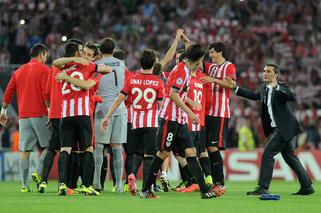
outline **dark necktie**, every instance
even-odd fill
[[[264,105],[265,103],[267,106],[268,100],[269,89],[267,86],[265,89],[264,101]]]

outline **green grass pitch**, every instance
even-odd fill
[[[316,193],[310,196],[293,196],[292,193],[298,190],[299,186],[298,182],[286,182],[273,180],[271,187],[271,193],[278,194],[282,197],[280,201],[260,201],[256,196],[245,196],[246,191],[251,190],[255,187],[256,183],[252,182],[227,182],[228,191],[221,197],[215,199],[205,200],[200,199],[200,195],[198,192],[190,193],[179,193],[175,192],[163,193],[157,193],[160,197],[160,199],[149,200],[131,196],[129,193],[119,194],[110,192],[111,186],[107,185],[104,193],[99,197],[84,196],[79,194],[63,197],[57,195],[56,188],[56,182],[50,182],[48,186],[46,194],[38,194],[34,192],[28,193],[20,193],[20,183],[16,182],[0,182],[0,213],[15,212],[23,213],[36,212],[46,213],[53,212],[63,212],[67,213],[72,212],[76,212],[80,213],[85,212],[92,213],[105,212],[103,213],[131,212],[144,213],[142,212],[156,213],[160,212],[164,213],[173,212],[177,213],[181,212],[186,213],[194,212],[201,213],[205,212],[218,213],[223,213],[227,212],[236,213],[252,213],[262,212],[266,213],[270,212],[277,213],[281,212],[298,213],[321,213],[321,183],[313,183]],[[33,190],[35,190],[35,185],[31,183]]]

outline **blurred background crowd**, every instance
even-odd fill
[[[50,50],[51,60],[63,55],[63,41],[73,37],[88,41],[98,41],[102,38],[108,36],[115,38],[120,49],[126,50],[127,55],[126,64],[130,70],[139,69],[137,62],[138,52],[145,47],[156,49],[162,56],[170,46],[178,27],[184,28],[186,34],[192,41],[207,45],[212,42],[220,40],[226,42],[230,49],[229,60],[236,64],[238,84],[254,89],[258,88],[262,82],[262,71],[265,63],[270,62],[276,63],[280,66],[282,75],[280,80],[288,83],[297,94],[297,103],[293,104],[293,109],[300,121],[304,131],[297,139],[298,149],[321,149],[320,137],[321,133],[321,3],[317,0],[304,1],[300,0],[162,0],[94,0],[88,1],[80,0],[76,1],[60,0],[0,0],[0,80],[0,87],[4,90],[11,74],[17,64],[27,63],[29,48],[34,44],[40,42],[46,44]],[[259,117],[259,104],[238,98],[232,95],[230,102],[232,109],[232,117],[230,123],[229,147],[238,147],[242,150],[248,150],[264,146],[265,140]],[[0,146],[15,149],[18,131],[17,118],[13,117],[7,127],[0,130]]]

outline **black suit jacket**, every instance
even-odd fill
[[[290,108],[287,102],[296,100],[296,94],[290,90],[288,86],[283,83],[279,83],[279,90],[273,89],[271,99],[273,115],[276,125],[283,139],[287,141],[291,140],[296,135],[300,134],[301,130],[298,122],[296,118]],[[236,94],[239,96],[244,97],[251,100],[261,100],[260,114],[265,134],[267,138],[273,130],[271,126],[271,120],[268,112],[268,108],[264,101],[266,87],[265,83],[262,88],[258,92],[254,92],[250,90],[245,88],[239,87]]]

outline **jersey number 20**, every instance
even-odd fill
[[[71,92],[70,89],[67,89],[67,85],[69,84],[71,85],[71,89],[75,91],[79,91],[82,89],[74,85],[69,83],[70,82],[65,82],[62,87],[62,93],[63,95],[68,94]],[[75,77],[77,76],[79,79],[83,80],[84,78],[82,73],[80,72],[73,72],[70,76],[74,78]]]

